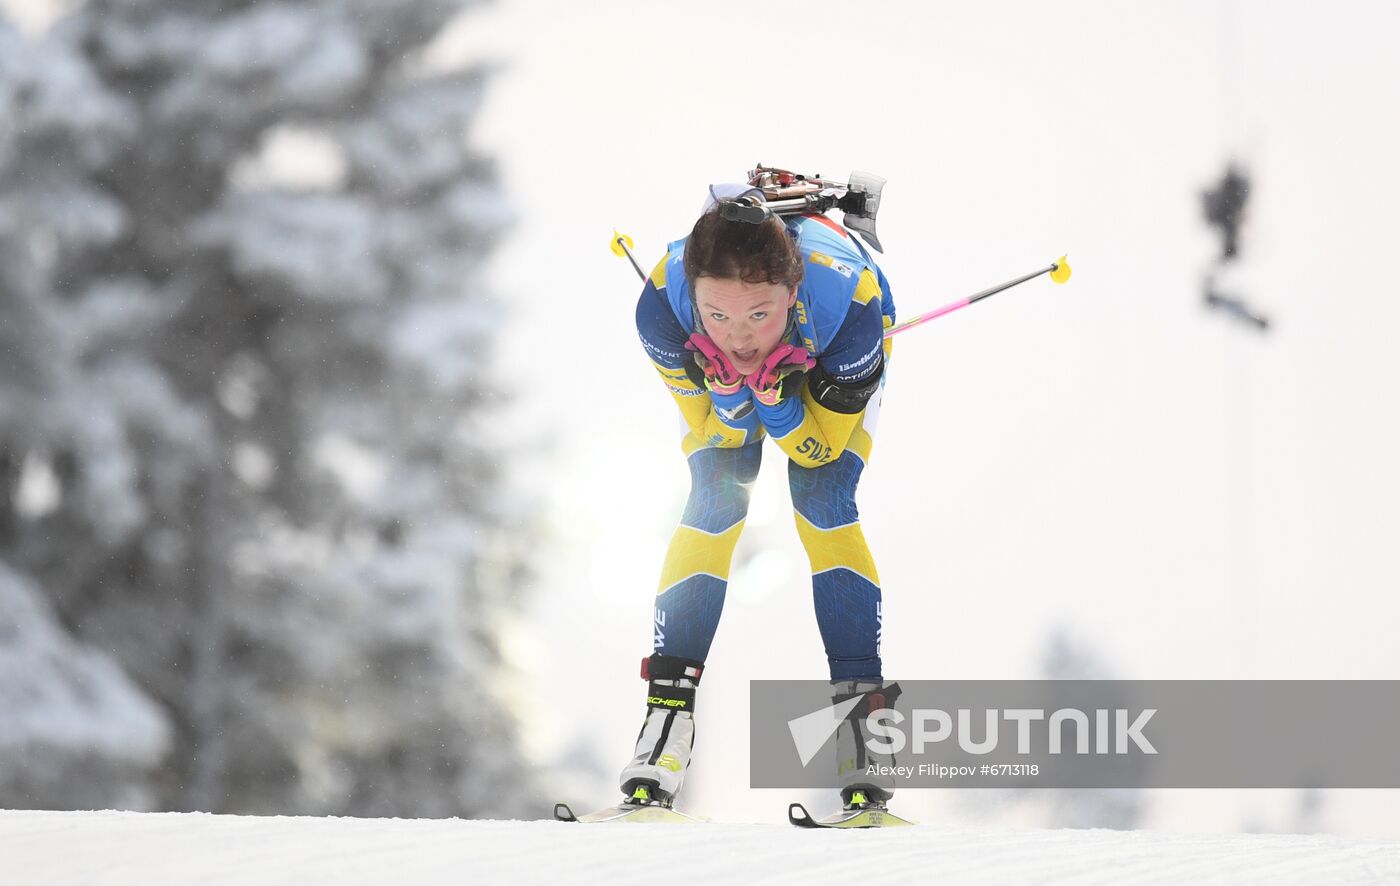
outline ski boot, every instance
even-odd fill
[[[646,717],[637,738],[633,758],[620,774],[619,785],[629,804],[672,806],[682,786],[693,748],[695,697],[703,666],[701,662],[657,653],[642,661],[641,677],[649,681]]]
[[[893,795],[896,783],[890,769],[895,765],[894,755],[877,753],[867,747],[866,718],[873,711],[893,707],[900,692],[897,683],[886,687],[882,682],[870,680],[833,680],[833,704],[839,704],[859,695],[865,696],[848,713],[836,732],[837,773],[843,807],[875,805],[883,807]]]
[[[869,680],[833,680],[833,705],[845,702],[858,695],[863,695],[838,726],[836,736],[837,772],[842,804],[842,811],[822,819],[814,819],[801,804],[790,804],[789,819],[792,824],[802,827],[883,827],[912,824],[888,811],[887,804],[896,789],[892,771],[895,761],[892,754],[873,751],[866,746],[865,721],[870,712],[893,707],[900,692],[898,685]]]

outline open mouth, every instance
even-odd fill
[[[752,362],[757,356],[757,348],[745,351],[735,351],[734,354],[736,361],[745,363]]]

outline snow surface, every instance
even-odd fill
[[[659,860],[670,860],[683,867],[671,879],[686,882],[798,883],[853,882],[1051,883],[1332,884],[1400,883],[1400,842],[1323,836],[1198,834],[1099,830],[1015,830],[930,824],[882,831],[804,831],[783,823],[656,826],[584,825],[545,821],[515,821],[246,817],[172,813],[0,811],[0,881],[7,884],[324,883],[496,883],[654,882]]]

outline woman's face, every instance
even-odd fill
[[[781,284],[753,284],[739,280],[699,277],[694,284],[697,303],[705,332],[725,354],[740,373],[747,374],[755,371],[780,343],[787,324],[788,311],[796,300],[796,288],[789,288]]]

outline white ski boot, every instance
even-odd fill
[[[703,669],[702,662],[657,653],[642,661],[642,677],[649,681],[646,717],[639,733],[632,759],[620,774],[619,785],[629,802],[672,805],[681,788],[691,757],[694,739],[695,692]]]

